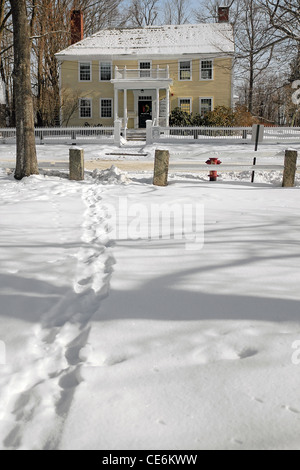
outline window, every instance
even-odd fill
[[[110,81],[112,78],[112,64],[109,62],[101,62],[100,65],[100,81]]]
[[[213,102],[212,98],[200,98],[200,115],[203,116],[208,112],[212,110],[212,102]]]
[[[100,104],[100,117],[103,118],[112,118],[112,99],[101,99]]]
[[[182,109],[180,110],[189,114],[191,113],[191,98],[180,98],[179,101],[179,108]]]
[[[82,81],[91,81],[91,63],[89,62],[83,62],[79,64],[79,80]]]
[[[151,77],[151,62],[140,62],[139,64],[140,74],[140,78],[147,78]]]
[[[202,61],[201,62],[201,69],[200,76],[201,80],[212,80],[213,78],[213,61],[211,60],[204,60]]]
[[[191,61],[183,61],[179,62],[179,79],[182,80],[191,80],[192,75],[191,72]]]
[[[91,118],[92,116],[92,100],[90,99],[84,98],[79,100],[79,117],[82,118]]]

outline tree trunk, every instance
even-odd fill
[[[20,180],[24,177],[34,174],[38,174],[38,166],[36,152],[34,130],[34,121],[33,102],[31,84],[30,61],[31,43],[29,35],[29,26],[27,18],[26,4],[26,0],[10,0],[12,9],[12,13],[14,36],[14,70],[13,75],[16,117],[16,128],[17,152],[15,178]]]

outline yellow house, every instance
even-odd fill
[[[232,26],[228,22],[228,15],[223,16],[220,23],[173,26],[154,26],[143,28],[134,28],[103,30],[70,46],[56,55],[60,65],[61,111],[61,124],[73,126],[93,125],[112,126],[115,120],[120,119],[123,127],[131,129],[146,128],[146,120],[151,120],[157,125],[168,125],[170,111],[177,107],[187,112],[203,114],[219,105],[232,106],[233,95],[232,68],[234,45]]]

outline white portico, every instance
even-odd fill
[[[142,61],[139,69],[124,68],[115,67],[114,74],[114,79],[110,80],[114,87],[114,120],[123,118],[123,127],[127,128],[128,120],[130,117],[134,122],[134,128],[145,128],[147,120],[155,120],[157,124],[161,122],[164,126],[169,124],[170,97],[170,87],[173,83],[169,73],[169,67],[161,68],[158,66],[152,69],[150,61]],[[133,108],[128,112],[128,94],[129,90],[133,96]],[[120,100],[123,100],[123,115],[119,117]]]

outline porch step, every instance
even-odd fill
[[[145,131],[133,130],[127,130],[126,135],[126,140],[129,141],[146,141],[146,133]]]

